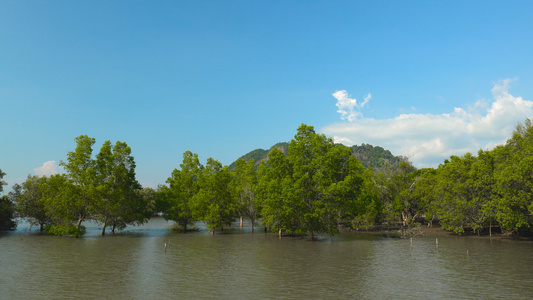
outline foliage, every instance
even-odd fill
[[[10,200],[8,196],[4,195],[3,194],[0,198],[0,230],[11,230],[15,229],[17,225],[15,221],[13,220],[15,217],[15,207],[14,203]]]
[[[42,192],[42,200],[46,207],[46,213],[48,217],[50,217],[52,224],[58,224],[69,225],[78,221],[78,217],[86,213],[86,209],[82,202],[78,201],[79,190],[79,186],[77,186],[63,174],[56,174],[49,177],[42,177],[40,183],[40,189]]]
[[[382,148],[365,145],[349,148],[342,145],[334,144],[333,140],[315,132],[313,127],[302,123],[291,142],[276,144],[266,155],[263,150],[252,151],[248,160],[238,159],[231,169],[210,157],[205,166],[199,163],[198,155],[189,151],[185,152],[179,169],[174,169],[167,181],[167,185],[160,185],[156,191],[149,188],[142,189],[135,177],[135,162],[129,146],[122,142],[105,142],[96,157],[92,156],[93,138],[83,135],[76,138],[76,149],[67,155],[67,162],[61,162],[67,173],[45,177],[29,176],[22,185],[15,185],[8,197],[3,195],[0,210],[4,227],[13,227],[14,202],[20,215],[56,234],[83,234],[81,223],[88,218],[102,222],[104,234],[106,226],[122,228],[129,224],[141,224],[155,212],[162,212],[166,220],[173,220],[185,229],[197,221],[204,221],[211,230],[222,229],[237,217],[250,219],[253,228],[258,218],[270,230],[296,234],[308,233],[311,240],[315,233],[337,234],[341,225],[354,229],[380,224],[406,226],[426,220],[430,224],[438,221],[443,228],[459,234],[470,232],[480,234],[496,227],[503,233],[516,234],[532,231],[533,223],[533,125],[527,118],[523,124],[518,124],[512,137],[503,145],[490,150],[481,150],[475,155],[468,153],[461,156],[452,156],[437,168],[416,169],[406,158],[393,156]],[[5,174],[0,171],[0,191],[5,183],[1,180]]]
[[[86,227],[84,226],[77,227],[76,225],[64,226],[66,225],[50,225],[52,224],[45,226],[45,231],[51,234],[62,236],[72,236],[78,238],[76,237],[83,236],[86,232]]]
[[[8,196],[4,195],[0,197],[0,230],[15,229],[17,224],[13,219],[15,218],[15,206],[12,200]],[[4,191],[3,190],[3,186],[7,184],[3,179],[6,174],[0,168],[0,192]]]
[[[97,180],[97,173],[95,161],[92,157],[92,147],[96,140],[85,135],[81,135],[75,139],[77,145],[75,150],[67,153],[67,162],[61,161],[60,165],[67,171],[67,177],[76,188],[71,190],[77,194],[70,197],[61,199],[71,202],[78,219],[77,224],[78,229],[84,220],[91,217],[91,211],[96,207],[97,194],[96,190]]]
[[[198,219],[199,213],[193,214],[192,205],[192,199],[198,192],[200,188],[199,181],[202,174],[203,167],[200,163],[197,154],[194,154],[190,151],[186,151],[183,155],[183,161],[179,169],[175,169],[167,180],[168,187],[163,185],[158,192],[158,206],[164,213],[165,219],[174,221],[180,225],[187,232],[187,226],[195,223]]]
[[[258,187],[263,219],[266,225],[273,229],[284,230],[290,233],[308,233],[311,240],[314,233],[322,233],[333,234],[338,233],[338,224],[342,211],[346,211],[347,207],[358,201],[360,191],[364,181],[362,175],[363,169],[351,154],[347,147],[333,144],[333,140],[315,132],[313,127],[302,124],[290,144],[287,158],[276,148],[270,152],[268,163],[260,167],[260,181]]]
[[[254,190],[257,183],[257,173],[254,167],[254,162],[251,158],[247,163],[242,159],[237,160],[235,169],[232,174],[233,176],[230,183],[230,187],[235,203],[236,210],[241,219],[241,223],[244,217],[248,218],[252,225],[252,232],[254,229],[255,222],[257,218],[257,213],[256,196]]]
[[[223,229],[224,225],[230,224],[235,216],[235,204],[228,186],[231,180],[231,174],[227,166],[222,166],[222,164],[213,158],[209,158],[198,179],[198,192],[192,197],[191,202],[192,216],[197,219],[206,223],[209,229],[215,230],[216,228]]]
[[[411,223],[418,214],[418,212],[412,200],[414,199],[412,193],[414,184],[417,180],[416,176],[414,172],[416,169],[407,161],[401,161],[397,169],[393,169],[387,165],[382,171],[375,176],[375,187],[381,203],[382,213],[379,217],[379,221],[384,224],[391,224],[400,223],[404,225]]]
[[[95,189],[97,194],[92,212],[102,224],[102,235],[105,235],[105,229],[108,224],[112,226],[113,233],[116,228],[123,229],[128,224],[142,224],[146,219],[150,217],[151,213],[148,209],[148,205],[138,192],[141,188],[135,177],[135,169],[136,165],[133,156],[131,156],[131,148],[125,143],[119,141],[112,147],[110,141],[106,141],[98,154],[95,162],[96,170],[96,176]]]
[[[3,177],[7,174],[5,173],[0,169],[0,193],[3,192],[3,186],[8,184],[3,180]]]
[[[491,205],[495,212],[497,220],[505,230],[511,231],[516,233],[526,230],[530,230],[533,223],[531,215],[533,212],[533,127],[530,120],[527,118],[523,125],[519,123],[512,137],[507,141],[506,145],[495,149],[494,152],[497,163],[496,177],[494,190],[497,201]]]
[[[43,188],[41,184],[44,177],[34,176],[28,175],[27,179],[21,186],[16,183],[13,187],[12,192],[14,200],[17,203],[16,208],[21,217],[27,218],[31,224],[39,226],[42,232],[45,224],[50,223],[51,219],[47,213],[47,207],[45,202],[43,199]]]
[[[20,215],[29,219],[32,223],[40,225],[42,231],[46,227],[50,233],[80,235],[84,233],[81,225],[84,220],[91,219],[99,221],[103,224],[102,234],[105,234],[105,229],[107,225],[121,229],[128,224],[139,224],[144,222],[150,217],[155,205],[155,190],[151,198],[140,192],[141,188],[135,177],[135,162],[131,152],[131,148],[125,143],[118,141],[113,147],[110,141],[105,142],[96,158],[92,158],[92,147],[94,143],[94,138],[83,135],[76,138],[76,149],[67,154],[67,162],[60,162],[67,174],[58,174],[48,177],[28,176],[27,180],[21,185],[15,185],[12,192],[12,197],[17,204],[17,209]],[[72,225],[77,230],[71,231]]]
[[[257,197],[258,207],[264,224],[273,230],[290,230],[293,228],[292,224],[295,219],[295,212],[291,207],[293,194],[292,189],[292,169],[287,157],[278,149],[274,148],[269,155],[268,165],[263,162],[259,167],[258,173],[259,179],[255,191]]]

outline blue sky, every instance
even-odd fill
[[[4,178],[10,185],[24,181],[28,174],[50,174],[58,171],[57,166],[75,146],[74,138],[83,134],[96,138],[95,154],[106,140],[127,142],[137,163],[137,178],[145,186],[154,187],[163,182],[181,162],[183,152],[189,150],[199,154],[202,163],[210,156],[227,165],[249,151],[292,139],[301,122],[315,126],[316,130],[348,145],[366,143],[383,146],[395,154],[408,156],[418,167],[437,166],[447,157],[490,148],[508,138],[516,124],[533,115],[533,20],[530,16],[533,4],[527,1],[139,1],[0,1],[0,168],[7,174]]]

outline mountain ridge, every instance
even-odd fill
[[[364,144],[349,147],[353,155],[367,168],[372,167],[376,173],[380,173],[384,168],[389,168],[393,170],[397,169],[401,161],[404,161],[408,158],[393,155],[390,151],[381,147],[362,143]],[[247,161],[251,159],[254,160],[254,164],[256,167],[263,161],[267,161],[269,152],[276,147],[286,155],[288,154],[289,142],[280,142],[268,148],[268,150],[259,148],[251,151],[238,158]],[[229,165],[230,170],[235,170],[236,161]]]

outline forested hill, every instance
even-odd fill
[[[246,161],[250,161],[248,160],[253,159],[256,167],[261,163],[261,161],[267,160],[269,152],[276,147],[286,155],[288,154],[289,143],[287,142],[280,142],[271,147],[267,150],[263,149],[256,149],[240,157],[239,159],[243,159]],[[230,171],[235,169],[236,162],[233,162],[229,167]]]
[[[371,167],[376,170],[380,170],[388,166],[394,170],[398,167],[400,163],[404,158],[400,156],[395,156],[388,150],[386,150],[379,146],[373,146],[369,144],[364,144],[360,145],[361,146],[355,145],[351,147],[352,153],[365,167]]]
[[[366,167],[371,167],[377,171],[381,170],[385,167],[389,167],[393,170],[397,169],[400,163],[404,158],[398,156],[394,156],[390,151],[378,146],[374,146],[367,144],[363,144],[359,146],[357,145],[351,147],[352,154]],[[269,152],[274,148],[279,148],[286,156],[288,153],[289,142],[282,142],[274,145],[267,150],[263,149],[256,149],[240,157],[246,161],[253,159],[256,167],[263,161],[267,160]],[[232,171],[235,167],[235,161],[229,167]]]

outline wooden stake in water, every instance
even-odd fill
[[[164,246],[164,251],[166,254],[167,243],[165,243]]]
[[[411,250],[413,246],[413,239],[411,236],[410,240],[411,244]]]
[[[436,238],[436,248],[438,251],[438,238]]]

